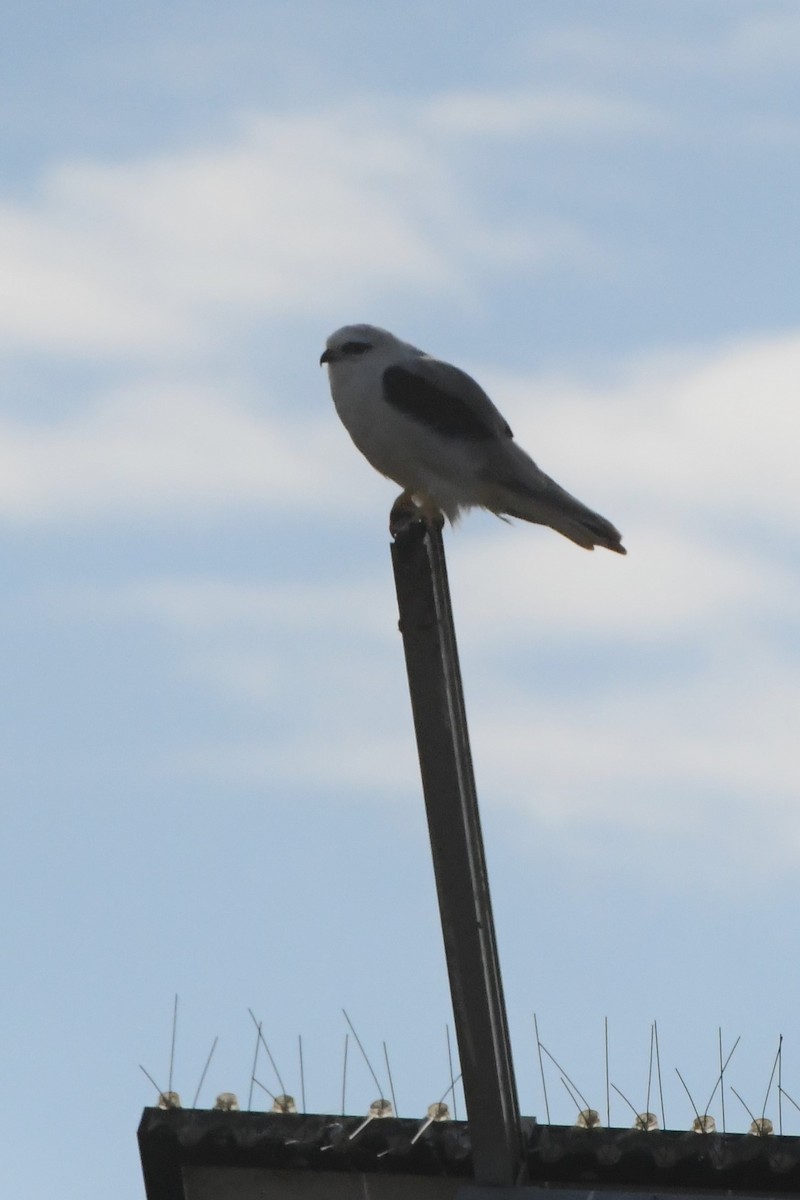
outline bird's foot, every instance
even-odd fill
[[[389,529],[391,536],[395,538],[404,532],[415,522],[422,522],[430,529],[442,529],[444,522],[444,517],[440,510],[429,504],[423,503],[417,503],[412,492],[406,490],[400,494],[391,509],[389,521]]]

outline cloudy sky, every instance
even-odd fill
[[[450,1009],[389,562],[387,514],[396,490],[361,461],[336,419],[318,359],[329,331],[356,320],[380,324],[477,375],[540,465],[624,530],[629,557],[586,553],[549,531],[474,515],[445,535],[523,1112],[545,1116],[532,1025],[591,1102],[604,1109],[603,1019],[610,1021],[611,1079],[640,1110],[646,1098],[651,1021],[658,1019],[667,1125],[687,1129],[694,1114],[674,1070],[678,1066],[702,1111],[718,1074],[718,1029],[726,1051],[742,1036],[726,1078],[760,1115],[780,1033],[785,1089],[800,1102],[796,912],[800,837],[798,794],[798,507],[800,12],[789,0],[505,0],[501,2],[184,0],[123,6],[12,0],[0,51],[0,372],[0,495],[4,957],[4,1194],[142,1197],[134,1130],[155,1096],[138,1063],[167,1087],[173,994],[181,995],[173,1086],[191,1103],[213,1037],[220,1039],[199,1103],[231,1089],[247,1102],[256,1012],[288,1089],[298,1094],[297,1037],[303,1035],[308,1110],[339,1109],[346,1007],[377,1070],[387,1043],[401,1115],[420,1115],[449,1085],[445,1035]],[[359,1057],[350,1057],[347,1108],[365,1112],[375,1087]],[[547,1083],[553,1120],[571,1122],[576,1112],[554,1068]],[[728,1128],[746,1129],[749,1117],[728,1091]],[[800,1133],[800,1114],[784,1103],[784,1128]],[[613,1123],[632,1118],[614,1092]],[[49,1158],[39,1155],[44,1104]],[[267,1063],[258,1078],[278,1091]]]

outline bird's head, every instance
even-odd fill
[[[332,365],[342,363],[355,363],[369,356],[381,356],[381,352],[390,350],[399,344],[397,339],[386,330],[366,324],[356,324],[342,327],[333,333],[327,340],[325,349],[320,358],[320,364]]]

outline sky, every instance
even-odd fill
[[[220,1038],[197,1104],[230,1090],[247,1106],[258,1018],[286,1088],[299,1097],[298,1036],[302,1037],[307,1111],[340,1111],[346,1010],[386,1091],[385,1042],[400,1115],[418,1116],[450,1086],[445,1029],[452,1019],[389,560],[388,512],[397,490],[361,460],[335,416],[319,356],[329,332],[350,322],[373,322],[476,375],[539,465],[623,530],[629,557],[584,552],[549,530],[472,514],[445,538],[522,1112],[546,1119],[534,1033],[605,1119],[604,1020],[609,1028],[609,1079],[638,1111],[646,1105],[653,1020],[657,1023],[667,1126],[688,1129],[696,1107],[704,1112],[726,1053],[726,1128],[747,1129],[747,1107],[800,1135],[800,1113],[768,1083],[781,1034],[783,1089],[800,1103],[799,962],[793,928],[800,849],[797,716],[800,669],[797,380],[800,375],[800,11],[784,0],[493,0],[189,3],[120,5],[11,0],[0,52],[0,586],[4,684],[0,706],[5,1067],[3,1192],[31,1197],[144,1196],[134,1134],[142,1111],[168,1083],[174,995],[180,996],[172,1084],[189,1105],[215,1037]],[[351,1040],[345,1107],[365,1113],[376,1086]],[[577,1108],[545,1058],[551,1120],[572,1123]],[[267,1108],[279,1082],[262,1051],[251,1105]],[[632,1109],[612,1090],[611,1123],[630,1124]],[[47,1160],[41,1154],[41,1107],[48,1111]]]

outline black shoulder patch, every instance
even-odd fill
[[[383,376],[383,390],[385,401],[397,410],[446,437],[476,441],[493,439],[498,435],[474,409],[453,393],[438,387],[416,373],[401,366],[393,366],[386,369]]]

